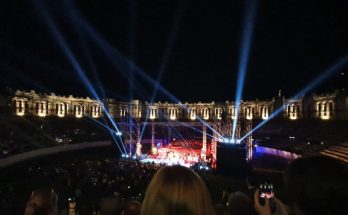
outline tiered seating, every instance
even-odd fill
[[[342,160],[343,161],[348,163],[348,141],[337,146],[332,146],[320,152],[321,154],[338,159]]]
[[[67,144],[98,141],[107,140],[109,137],[109,132],[86,120],[66,119],[37,119],[13,117],[10,116],[5,118],[0,118],[0,159],[16,154],[58,145]]]

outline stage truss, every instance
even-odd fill
[[[196,162],[209,162],[213,168],[214,167],[217,159],[217,142],[223,137],[232,137],[232,132],[233,118],[210,121],[201,122],[197,121],[175,121],[171,120],[163,121],[158,121],[150,120],[146,122],[141,122],[137,119],[129,117],[124,117],[120,123],[126,150],[131,158],[135,155],[139,158],[143,157],[142,152],[141,134],[144,124],[151,127],[151,152],[147,154],[151,161],[163,161],[160,163],[178,163],[186,166]],[[155,142],[156,127],[201,127],[202,139],[202,145],[201,150],[190,153],[184,150],[182,152],[187,155],[186,159],[183,158],[179,149],[171,148],[172,149],[164,148],[160,148],[156,147]],[[252,120],[240,119],[238,121],[235,133],[235,139],[238,140],[246,134],[248,134],[252,129]],[[242,141],[245,143],[248,150],[247,158],[250,159],[252,151],[252,133]],[[168,159],[163,159],[163,156],[160,156],[161,152],[169,150]],[[209,143],[207,136],[208,130],[213,130],[212,135],[209,139]]]

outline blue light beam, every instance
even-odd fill
[[[177,33],[179,30],[180,24],[183,17],[184,11],[183,12],[184,9],[182,4],[181,3],[179,9],[178,7],[177,16],[174,20],[174,24],[171,30],[167,45],[165,49],[163,57],[156,80],[156,84],[155,85],[151,96],[150,103],[153,103],[160,85],[160,82],[169,60],[170,54],[172,51],[173,46],[176,36],[177,38]],[[146,123],[148,119],[149,114],[146,114],[145,121],[145,122],[141,130],[141,138],[143,134],[145,129]]]
[[[156,85],[157,82],[151,77],[145,73],[138,67],[132,62],[121,54],[118,50],[112,47],[110,43],[105,40],[99,33],[97,33],[93,27],[83,19],[81,15],[75,17],[79,21],[79,26],[84,29],[87,34],[91,37],[96,44],[98,44],[102,51],[104,51],[106,55],[109,59],[112,64],[117,68],[119,68],[119,70],[127,79],[127,73],[125,69],[131,67],[136,74],[140,75],[144,80],[153,85]],[[174,95],[160,85],[158,85],[158,88],[163,94],[167,96],[173,101],[181,104],[181,108],[182,107],[187,110],[187,107],[180,102]],[[218,132],[214,130],[211,126],[199,117],[197,115],[197,119],[204,124],[211,130],[219,136],[222,136]],[[75,14],[79,14],[77,10]]]
[[[37,2],[36,1],[36,6],[39,11],[44,17],[49,29],[50,29],[53,36],[57,41],[65,55],[81,79],[87,89],[93,96],[93,97],[97,99],[101,106],[104,112],[107,116],[117,132],[120,132],[118,128],[110,115],[105,107],[104,103],[102,102],[101,101],[98,95],[93,86],[87,77],[85,73],[74,55],[71,50],[69,46],[66,42],[63,36],[58,29],[50,15],[47,11],[43,6],[44,5]]]
[[[118,142],[115,137],[116,136],[120,138],[116,131],[112,129],[107,125],[103,123],[102,123],[97,120],[93,118],[89,117],[88,119],[92,120],[93,123],[97,123],[96,124],[109,132],[110,132],[110,134],[113,140],[115,141],[116,145],[122,154],[126,153],[126,151],[123,145],[121,144],[123,147],[124,148],[121,148],[118,143]],[[122,150],[123,149],[123,152]]]
[[[348,54],[340,59],[333,65],[320,74],[320,75],[309,83],[300,91],[292,97],[289,100],[289,101],[298,99],[302,97],[312,90],[314,88],[321,84],[321,83],[344,67],[348,65]],[[260,123],[249,132],[242,137],[241,142],[243,140],[250,135],[255,131],[260,128],[269,121],[273,118],[280,114],[283,110],[283,107],[289,105],[287,104],[291,104],[289,102],[277,109],[270,115],[268,119],[263,121]]]
[[[238,75],[236,85],[235,108],[234,115],[235,113],[235,118],[233,122],[232,133],[232,139],[235,139],[235,133],[238,121],[240,103],[242,96],[244,87],[244,83],[249,59],[251,43],[252,43],[252,37],[254,29],[255,17],[256,16],[257,0],[251,0],[246,2],[247,8],[246,8],[244,21],[242,38],[240,54],[240,58],[238,70]]]

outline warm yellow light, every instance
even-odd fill
[[[195,120],[196,118],[196,110],[194,109],[190,109],[189,112],[189,117],[191,120]]]
[[[62,117],[61,118],[65,116],[65,112],[63,111],[64,112],[58,111],[58,117]]]
[[[136,147],[136,155],[139,156],[141,155],[141,149],[142,147],[140,142],[137,142]]]
[[[78,118],[82,118],[82,114],[76,114],[75,117]]]
[[[149,110],[149,119],[153,119],[151,120],[156,119],[157,109],[151,108]]]
[[[296,120],[298,118],[296,113],[290,113],[289,119],[292,120]]]
[[[41,117],[45,117],[46,115],[46,113],[45,112],[42,112],[38,113],[38,116]]]
[[[204,120],[208,120],[209,118],[209,112],[208,108],[205,108],[201,109],[201,114]]]
[[[17,112],[16,115],[19,116],[24,116],[24,111],[20,112]]]
[[[321,119],[324,120],[329,120],[330,118],[331,117],[327,114],[326,116],[321,116]]]
[[[99,117],[99,113],[96,111],[92,113],[92,117],[94,118],[98,118]]]
[[[215,115],[217,119],[221,120],[222,118],[221,113],[222,115],[222,109],[218,108],[216,109],[215,110]]]
[[[151,151],[152,153],[152,154],[156,155],[157,153],[157,148],[156,147],[152,147]]]

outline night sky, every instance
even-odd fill
[[[86,88],[57,40],[57,33],[53,33],[51,29],[57,29],[96,90],[101,96],[102,88],[106,96],[124,100],[134,98],[150,101],[154,85],[147,81],[140,73],[146,74],[156,80],[161,70],[160,85],[177,97],[181,101],[217,101],[234,100],[246,8],[251,1],[244,0],[236,1],[150,0],[120,0],[106,1],[86,0],[66,1],[30,0],[7,0],[1,2],[0,13],[0,86],[26,90],[33,89],[43,92],[53,92],[57,94],[83,96],[93,96]],[[243,99],[269,99],[276,95],[280,88],[288,98],[295,93],[342,57],[348,54],[348,1],[342,0],[323,1],[285,0],[259,0],[257,5],[248,66],[243,95]],[[348,65],[315,90],[315,92],[330,92],[338,88],[348,88]],[[168,101],[172,103],[173,99],[158,91],[154,100]],[[134,69],[129,62],[133,62],[138,67]],[[86,30],[87,25],[93,32]],[[101,40],[105,46],[99,46]]]

